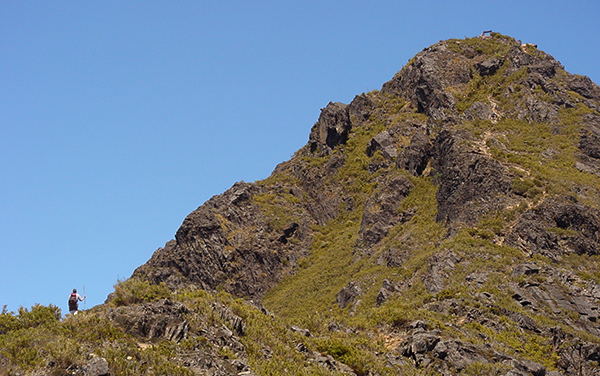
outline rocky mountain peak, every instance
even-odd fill
[[[509,328],[554,345],[543,350],[562,359],[562,370],[569,374],[572,364],[557,349],[582,333],[592,337],[586,344],[591,350],[600,333],[596,324],[599,282],[597,271],[600,235],[600,88],[587,77],[568,73],[557,60],[534,46],[497,33],[478,37],[441,41],[421,51],[378,91],[357,95],[350,104],[328,103],[309,132],[309,142],[288,161],[279,164],[268,179],[252,183],[238,183],[189,214],[174,238],[134,272],[134,277],[168,285],[172,289],[200,288],[209,291],[221,290],[246,299],[260,300],[277,314],[308,325],[315,310],[333,320],[367,316],[383,310],[392,316],[401,313],[418,321],[407,326],[408,318],[385,320],[388,339],[395,338],[402,343],[387,353],[448,375],[468,368],[470,364],[503,364],[515,374],[544,374],[547,368],[537,359],[517,358],[500,334]],[[457,338],[483,335],[494,337],[494,350]],[[597,350],[589,351],[587,360],[596,359]],[[414,324],[426,316],[430,323]],[[333,333],[339,325],[330,323]]]
[[[545,207],[563,208],[572,215],[555,213],[554,217],[569,217],[568,225],[559,225],[560,220],[546,220],[546,226],[574,228],[583,218],[575,219],[577,212],[595,213],[592,208],[553,196],[548,198],[540,179],[531,176],[536,172],[511,160],[521,152],[508,150],[510,139],[515,132],[507,127],[541,128],[528,138],[546,132],[550,136],[568,132],[578,139],[575,163],[577,170],[599,175],[598,150],[600,89],[586,77],[568,74],[557,60],[530,44],[523,44],[509,37],[493,33],[469,39],[441,41],[421,51],[377,92],[358,95],[350,104],[328,103],[311,130],[308,144],[293,159],[278,166],[270,178],[258,183],[239,183],[223,194],[214,197],[187,217],[173,240],[156,252],[152,259],[135,273],[157,282],[168,281],[173,287],[195,282],[210,290],[222,285],[229,291],[245,296],[260,297],[284,275],[293,271],[295,262],[308,254],[313,234],[310,226],[324,224],[340,216],[344,210],[358,210],[368,202],[380,202],[362,217],[375,226],[392,227],[403,221],[397,207],[410,188],[398,196],[397,178],[383,178],[403,171],[414,176],[430,176],[436,184],[437,222],[445,224],[451,235],[466,226],[476,225],[486,215],[523,205],[532,206],[505,235],[497,239],[531,251],[544,253],[520,232],[532,227],[524,223]],[[348,190],[349,180],[339,181],[340,170],[348,169],[348,145],[352,141],[368,164],[357,167],[367,169],[369,181],[378,186],[372,193],[390,196],[391,209],[386,209],[376,197],[357,200]],[[588,109],[578,123],[577,133],[562,114],[584,108]],[[560,144],[538,151],[539,163],[558,158]],[[597,244],[593,230],[578,233],[592,243],[575,252],[592,253]],[[358,145],[358,133],[373,133],[365,145]],[[527,199],[536,193],[543,195],[542,203]],[[373,210],[387,213],[373,217]],[[519,140],[525,144],[533,140]],[[287,242],[292,238],[302,241]],[[363,226],[359,236],[366,232]]]

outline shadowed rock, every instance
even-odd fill
[[[347,105],[337,102],[336,103],[330,102],[321,112],[318,120],[313,127],[310,134],[309,140],[310,150],[314,152],[323,147],[325,151],[331,150],[347,141],[349,132],[352,127],[347,107]]]

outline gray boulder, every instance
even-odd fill
[[[395,159],[398,154],[396,145],[392,136],[387,130],[376,135],[373,139],[368,142],[366,154],[370,157],[377,151],[380,151],[382,155],[386,158],[391,159]]]
[[[108,363],[105,358],[99,357],[94,357],[83,367],[86,376],[106,376],[110,375]]]
[[[358,297],[363,294],[363,292],[359,285],[351,281],[349,284],[340,290],[336,296],[336,302],[340,308],[344,308],[354,301]]]
[[[489,58],[482,62],[474,64],[474,67],[478,73],[482,76],[487,76],[495,74],[498,69],[502,66],[503,62],[502,60],[495,58]]]

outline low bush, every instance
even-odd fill
[[[157,301],[158,300],[171,297],[171,292],[164,282],[157,284],[152,284],[148,281],[136,278],[131,278],[126,280],[120,281],[114,286],[115,290],[111,304],[118,306],[129,305],[137,303]]]

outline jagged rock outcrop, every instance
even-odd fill
[[[404,109],[425,115],[427,120],[397,120],[386,113],[373,95],[359,94],[350,104],[330,103],[322,110],[310,133],[307,148],[292,160],[281,164],[274,171],[274,176],[289,176],[287,183],[269,187],[240,182],[223,194],[214,197],[187,217],[172,242],[156,252],[147,265],[141,267],[134,274],[157,282],[166,281],[172,288],[194,282],[209,290],[224,285],[226,290],[241,296],[260,297],[283,276],[293,271],[297,260],[308,253],[312,224],[323,225],[338,217],[340,210],[354,210],[357,202],[336,177],[347,164],[345,146],[353,131],[364,128],[374,119],[389,126],[370,139],[363,152],[373,160],[366,166],[371,175],[394,166],[418,177],[431,165],[430,173],[437,185],[437,220],[447,224],[450,236],[465,226],[472,226],[487,215],[519,204],[524,194],[512,185],[515,177],[510,164],[496,158],[490,153],[490,147],[505,148],[503,136],[491,134],[481,141],[471,132],[457,126],[462,121],[490,121],[494,123],[504,118],[521,119],[530,123],[547,122],[560,129],[559,109],[575,107],[577,100],[593,108],[600,98],[600,89],[587,78],[566,74],[561,64],[533,46],[520,44],[510,39],[492,38],[503,54],[485,55],[468,43],[442,41],[422,51],[391,80],[382,86],[381,93],[405,101]],[[366,201],[357,247],[369,254],[369,249],[378,244],[391,228],[411,218],[412,213],[394,213],[407,191],[403,188],[395,192],[385,187],[389,179],[380,179],[373,196]],[[588,114],[581,131],[580,152],[577,168],[599,174],[597,143],[598,114]],[[294,205],[295,216],[275,229],[264,209],[267,199],[258,205],[256,198],[272,195],[280,200],[282,194],[291,194],[298,203]],[[545,242],[549,244],[534,246],[534,252],[567,243],[546,232],[548,239],[526,240],[526,228],[540,225],[535,218],[526,226],[528,213],[507,237],[507,243],[526,249],[531,242]],[[493,97],[496,93],[480,97],[465,108],[462,104],[475,80],[489,80],[501,82],[505,103],[515,96],[521,99],[510,106]],[[569,245],[575,252],[593,254],[595,244],[588,235],[590,227],[583,238],[570,236]],[[323,165],[316,168],[301,158],[326,157]],[[546,154],[551,158],[557,152],[549,149]],[[580,97],[572,98],[568,91],[577,93]],[[456,94],[458,88],[467,94]]]
[[[526,359],[520,360],[510,356],[493,350],[485,346],[478,346],[455,339],[443,338],[437,330],[427,330],[427,323],[421,322],[415,328],[415,323],[409,324],[416,329],[409,330],[397,350],[401,355],[412,360],[418,367],[423,368],[438,364],[437,371],[444,375],[456,375],[474,363],[485,364],[493,364],[500,368],[505,368],[510,375],[527,375],[542,376],[546,375],[546,368],[540,364]]]
[[[600,313],[598,309],[598,301],[600,297],[600,285],[592,281],[586,281],[569,271],[550,266],[541,267],[534,263],[525,263],[515,266],[512,272],[512,276],[520,277],[521,282],[508,285],[513,293],[512,298],[522,306],[535,312],[543,309],[557,315],[569,312],[576,312],[579,318],[575,321],[568,321],[569,325],[592,333],[600,336],[600,331],[595,324],[600,318]]]
[[[349,284],[340,290],[336,296],[336,302],[340,308],[345,308],[351,303],[355,301],[359,296],[363,294],[363,292],[359,285],[351,281]]]
[[[432,145],[428,136],[421,132],[416,132],[411,139],[410,143],[403,151],[400,158],[398,160],[398,167],[404,169],[412,174],[416,176],[420,176],[427,166],[432,156]]]
[[[524,213],[506,239],[507,243],[520,248],[531,255],[538,253],[553,259],[560,259],[560,256],[569,253],[594,255],[599,253],[600,229],[600,210],[582,204],[573,196],[567,197],[557,197],[543,202],[538,206]]]
[[[330,102],[326,107],[322,109],[319,118],[312,128],[310,132],[308,145],[311,153],[323,154],[325,155],[330,154],[336,146],[345,144],[353,127],[359,125],[368,120],[371,114],[374,110],[375,105],[369,97],[363,94],[355,97],[352,102],[348,105],[337,102]]]
[[[503,63],[503,61],[495,57],[493,57],[483,61],[475,63],[474,67],[478,73],[482,76],[490,76],[496,73]]]
[[[211,305],[212,314],[224,321],[225,325],[215,326],[210,326],[205,323],[198,328],[199,323],[204,322],[193,312],[181,303],[167,299],[154,302],[110,308],[106,311],[106,317],[112,322],[143,342],[142,346],[149,347],[162,340],[177,342],[187,339],[198,341],[198,337],[206,345],[192,352],[186,351],[180,352],[175,359],[178,363],[183,364],[196,375],[254,375],[247,361],[248,355],[244,346],[240,341],[240,337],[245,336],[246,323],[228,307],[216,302]],[[103,370],[103,362],[99,358],[89,362],[93,367],[86,367],[96,370]],[[235,354],[235,358],[229,358],[219,355],[219,349],[229,351]],[[196,319],[193,330],[187,318]]]
[[[337,146],[346,142],[352,125],[347,105],[337,102],[336,103],[330,102],[321,112],[318,120],[312,128],[309,141],[311,151],[314,152],[320,147],[325,149],[325,151],[330,151]]]
[[[392,135],[388,131],[384,131],[375,136],[375,137],[368,143],[366,153],[370,158],[374,155],[376,151],[380,151],[385,159],[394,159],[398,156],[397,146]]]
[[[493,106],[494,105],[478,101],[475,101],[463,114],[463,118],[468,121],[483,120],[498,121],[498,114],[494,110]]]
[[[580,151],[576,165],[577,169],[584,172],[591,173],[600,176],[600,116],[596,113],[586,115],[583,119],[583,125],[580,134],[580,138],[578,146]]]
[[[310,240],[311,226],[315,224],[322,225],[337,217],[342,206],[347,210],[353,210],[353,199],[345,195],[340,186],[330,180],[345,163],[344,155],[334,154],[329,156],[320,173],[316,173],[300,161],[281,163],[272,174],[290,174],[298,183],[284,182],[276,189],[264,189],[261,185],[240,182],[224,193],[213,197],[196,210],[187,216],[173,239],[157,250],[149,261],[137,269],[133,275],[158,283],[163,282],[175,289],[184,287],[189,284],[196,284],[207,290],[213,290],[219,285],[235,295],[253,298],[259,298],[282,277],[292,271],[298,259],[307,255]],[[366,95],[359,95],[350,104],[332,103],[323,109],[311,132],[309,146],[311,153],[329,155],[336,146],[344,144],[353,125],[360,125],[368,119],[375,106]],[[281,194],[288,195],[285,200],[295,202],[289,221],[274,226],[273,222],[281,221],[280,215],[269,211],[281,203]]]
[[[536,47],[496,33],[485,32],[479,37],[438,42],[420,52],[380,89],[356,96],[349,104],[328,103],[310,131],[308,143],[289,160],[279,164],[267,179],[251,183],[239,182],[188,214],[173,238],[133,273],[135,285],[150,292],[120,289],[121,297],[107,300],[104,306],[61,320],[58,307],[19,310],[18,318],[3,310],[0,319],[0,373],[41,375],[52,374],[105,375],[113,373],[223,375],[297,374],[360,375],[412,374],[534,376],[599,375],[600,341],[600,88],[587,77],[569,74],[559,62]]]
[[[430,257],[428,261],[428,273],[424,274],[422,278],[422,281],[428,292],[435,294],[443,290],[446,286],[445,281],[448,277],[448,273],[451,273],[458,263],[461,262],[461,258],[452,251],[448,251],[446,252],[438,253]]]
[[[448,50],[446,43],[441,42],[425,49],[414,57],[413,61],[405,67],[403,71],[391,80],[383,85],[382,92],[406,97],[410,104],[419,112],[427,114],[430,118],[437,121],[445,119],[454,113],[456,99],[445,87],[468,82],[471,78],[468,66],[452,60],[458,55]]]
[[[308,226],[312,222],[307,211],[303,207],[297,221],[286,223],[282,229],[276,229],[272,227],[259,204],[253,200],[254,196],[263,194],[262,188],[254,184],[238,183],[225,193],[212,198],[186,218],[177,232],[174,240],[168,242],[164,247],[157,250],[149,262],[136,270],[134,275],[156,282],[166,282],[171,288],[181,288],[191,283],[200,285],[203,289],[212,290],[219,286],[224,286],[229,291],[237,295],[251,297],[260,296],[279,279],[296,260],[306,254],[306,246],[302,239],[307,240]],[[300,243],[290,242],[291,238],[300,239]]]
[[[141,338],[151,341],[151,340],[164,339],[172,341],[180,341],[186,338],[189,327],[188,323],[184,317],[188,310],[183,304],[166,299],[159,302],[138,305],[117,307],[113,309],[108,309],[106,313],[107,318],[121,327],[127,332]]]

